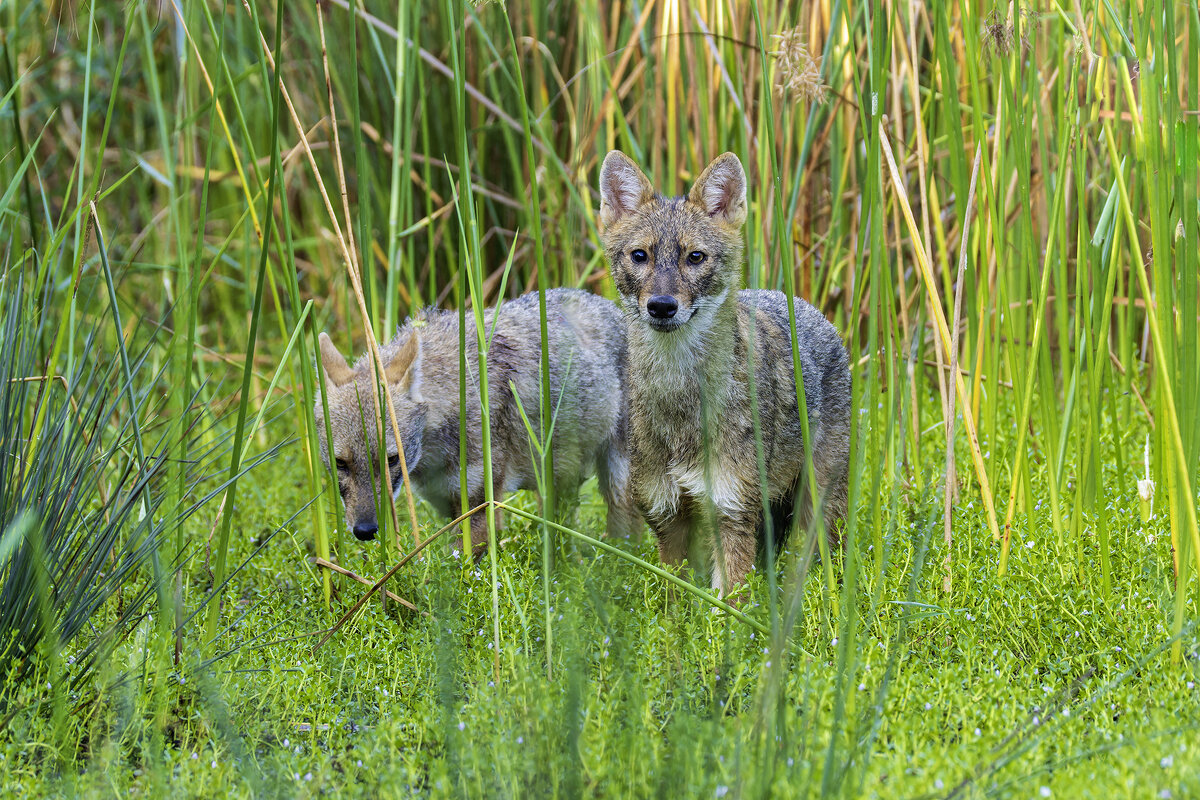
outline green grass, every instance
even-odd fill
[[[306,530],[289,523],[229,586],[228,630],[211,648],[213,654],[234,651],[207,668],[168,676],[170,707],[149,709],[135,684],[109,689],[63,743],[80,749],[79,771],[58,775],[39,767],[45,742],[34,711],[18,714],[0,743],[7,762],[27,766],[8,775],[9,790],[36,795],[57,787],[92,793],[171,790],[189,795],[272,794],[307,796],[326,791],[366,796],[575,794],[716,796],[724,785],[734,793],[803,796],[821,781],[826,740],[834,732],[833,697],[844,679],[854,688],[842,724],[845,791],[884,797],[941,796],[970,779],[969,796],[1032,796],[1045,785],[1058,797],[1151,796],[1166,788],[1179,798],[1200,790],[1194,770],[1200,703],[1194,673],[1169,669],[1162,650],[1171,608],[1171,559],[1162,524],[1140,525],[1133,503],[1123,503],[1111,535],[1122,544],[1113,577],[1122,590],[1109,601],[1072,574],[1073,548],[1055,546],[1043,503],[1032,523],[1047,536],[1017,542],[1021,555],[1003,581],[994,576],[998,558],[977,502],[964,502],[955,533],[973,565],[955,571],[960,593],[945,599],[936,568],[910,585],[911,566],[940,535],[940,499],[905,492],[904,510],[886,541],[891,566],[880,580],[868,576],[856,601],[862,620],[853,675],[839,676],[829,608],[816,574],[808,582],[809,599],[788,648],[782,725],[788,740],[777,748],[763,746],[757,724],[772,659],[764,636],[693,601],[669,598],[665,581],[636,574],[620,560],[579,547],[556,562],[554,611],[556,680],[548,682],[543,667],[539,531],[514,522],[508,532],[517,539],[498,559],[502,588],[500,672],[494,675],[488,571],[435,545],[428,558],[411,564],[389,585],[431,615],[387,615],[376,602],[314,653],[313,644],[332,618],[321,609],[319,581],[296,560],[308,547]],[[256,488],[230,556],[240,563],[301,498],[305,475],[295,465]],[[603,504],[589,491],[577,520],[584,531],[602,525]],[[116,654],[112,673],[137,665],[145,627]],[[376,561],[367,548],[344,548],[343,564],[371,575]],[[746,611],[765,620],[765,581],[756,574]],[[344,584],[333,609],[343,611],[360,593]],[[1095,570],[1098,554],[1094,540],[1083,550],[1084,569]],[[633,552],[654,558],[646,542]]]
[[[1200,564],[1200,279],[1200,18],[1195,5],[1088,0],[1026,8],[954,2],[943,15],[916,5],[843,0],[788,2],[436,3],[63,4],[0,2],[0,287],[38,315],[22,334],[32,372],[83,401],[89,364],[115,378],[95,434],[106,455],[93,474],[103,488],[151,475],[155,558],[129,571],[79,632],[1,668],[2,794],[370,795],[501,796],[1040,796],[1197,795],[1197,569]],[[788,289],[818,305],[845,335],[855,374],[848,552],[811,568],[794,557],[752,578],[742,620],[571,534],[505,515],[511,546],[469,565],[438,542],[386,584],[422,613],[372,600],[316,649],[367,588],[314,566],[313,556],[377,577],[444,523],[404,497],[381,512],[381,543],[365,548],[345,534],[331,476],[317,455],[317,332],[367,352],[415,308],[435,303],[468,313],[524,291],[574,285],[613,296],[595,227],[598,163],[615,146],[641,162],[656,185],[681,191],[718,152],[735,151],[750,172],[746,285]],[[30,574],[29,502],[5,510],[0,577],[6,587],[35,586],[37,613],[66,617],[69,583]],[[63,398],[7,388],[20,404],[5,497]],[[136,544],[143,522],[114,515],[120,492],[90,496],[81,511],[114,522],[117,546]],[[603,530],[603,506],[591,491],[570,527],[590,537]],[[83,675],[74,660],[102,642],[116,653]],[[1149,477],[1156,517],[1141,521],[1137,481]],[[956,468],[946,536],[947,427]],[[46,468],[47,486],[69,491],[71,472]],[[154,516],[208,498],[191,518]],[[651,543],[617,545],[657,564]],[[142,598],[149,615],[137,622],[124,598]],[[945,367],[955,347],[961,384]]]

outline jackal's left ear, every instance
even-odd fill
[[[345,385],[353,379],[353,372],[326,332],[321,332],[319,336],[319,346],[322,364],[327,382],[334,387]]]
[[[746,185],[746,176],[739,158],[731,152],[726,152],[711,162],[694,184],[688,196],[690,202],[703,208],[709,215],[717,218],[734,227],[740,227],[745,221],[747,214]]]
[[[621,152],[614,149],[608,153],[601,168],[600,179],[601,202],[598,222],[601,233],[626,214],[636,209],[645,202],[653,198],[654,192],[652,185],[633,160]]]
[[[420,358],[421,354],[419,336],[414,328],[407,340],[386,366],[385,375],[388,385],[393,388],[408,392],[415,399],[419,399],[418,393]]]

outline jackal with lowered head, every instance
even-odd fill
[[[556,289],[546,293],[553,426],[550,438],[556,494],[572,499],[583,481],[595,472],[608,507],[608,534],[630,536],[642,526],[629,495],[622,376],[626,354],[624,328],[619,310],[609,301],[580,290]],[[412,487],[442,516],[454,518],[460,511],[460,453],[459,324],[456,312],[429,310],[404,323],[396,337],[380,347],[386,388],[393,401]],[[486,312],[493,496],[520,489],[537,489],[536,458],[521,410],[534,431],[540,431],[540,332],[537,294],[532,292]],[[327,442],[319,397],[316,406],[322,458],[335,461],[348,526],[360,541],[376,537],[381,496],[379,428],[375,418],[369,353],[351,368],[324,332],[320,344],[333,443]],[[476,335],[467,333],[466,473],[471,508],[485,499]],[[388,488],[397,498],[403,487],[399,453],[385,407],[381,405]],[[487,539],[486,518],[479,513],[471,519],[472,546],[478,551]]]
[[[599,221],[602,239],[626,318],[629,356],[626,390],[629,417],[630,483],[635,502],[656,534],[662,561],[679,564],[686,556],[697,569],[710,568],[712,587],[721,593],[744,581],[768,535],[780,544],[798,505],[801,526],[812,519],[809,480],[815,480],[826,533],[836,544],[846,510],[851,397],[848,357],[838,332],[817,309],[796,297],[795,324],[812,447],[813,474],[807,475],[795,382],[786,295],[776,291],[742,291],[743,225],[747,217],[746,176],[737,155],[725,153],[707,167],[686,196],[670,198],[657,194],[638,166],[624,154],[612,150],[601,167]],[[753,376],[766,480],[759,471],[750,381]],[[771,511],[772,531],[764,531],[764,496]]]

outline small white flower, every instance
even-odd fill
[[[214,768],[214,770],[217,766],[217,761],[215,760],[214,759],[211,763],[211,768]]]
[[[290,747],[290,742],[288,738],[284,738],[282,745],[286,748]]]
[[[1173,756],[1168,755],[1161,759],[1160,766],[1165,769],[1169,768],[1173,766]]]
[[[1051,797],[1051,791],[1048,786],[1042,786],[1039,791],[1040,795],[1043,797]]]
[[[310,781],[314,778],[311,772],[307,772],[304,776],[304,780],[306,781]]]
[[[942,779],[939,778],[934,781],[934,787],[939,790],[944,788],[944,783]]]
[[[981,735],[981,729],[977,727],[977,728],[974,729],[974,733],[976,737],[982,736]]]
[[[925,710],[927,710],[927,711],[932,709],[932,707],[931,703],[926,702],[924,706]]]
[[[728,792],[728,786],[722,785],[716,786],[715,795],[718,798],[724,797]]]
[[[460,721],[458,724],[458,729],[461,731],[465,730],[465,722]]]

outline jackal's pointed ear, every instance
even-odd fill
[[[321,359],[327,383],[334,387],[338,387],[350,382],[353,377],[353,372],[328,335],[323,331],[319,336],[319,344]]]
[[[419,381],[420,343],[418,331],[414,328],[406,341],[388,363],[385,368],[385,376],[389,387],[406,391],[415,399],[419,399],[417,391]]]
[[[636,209],[645,202],[653,198],[654,190],[649,180],[629,157],[617,150],[608,152],[601,169],[600,178],[601,201],[598,224],[601,233],[626,214]]]
[[[710,215],[734,227],[740,227],[745,221],[747,214],[746,187],[747,181],[741,162],[735,154],[726,152],[711,162],[694,184],[688,196],[690,202],[701,207]]]

